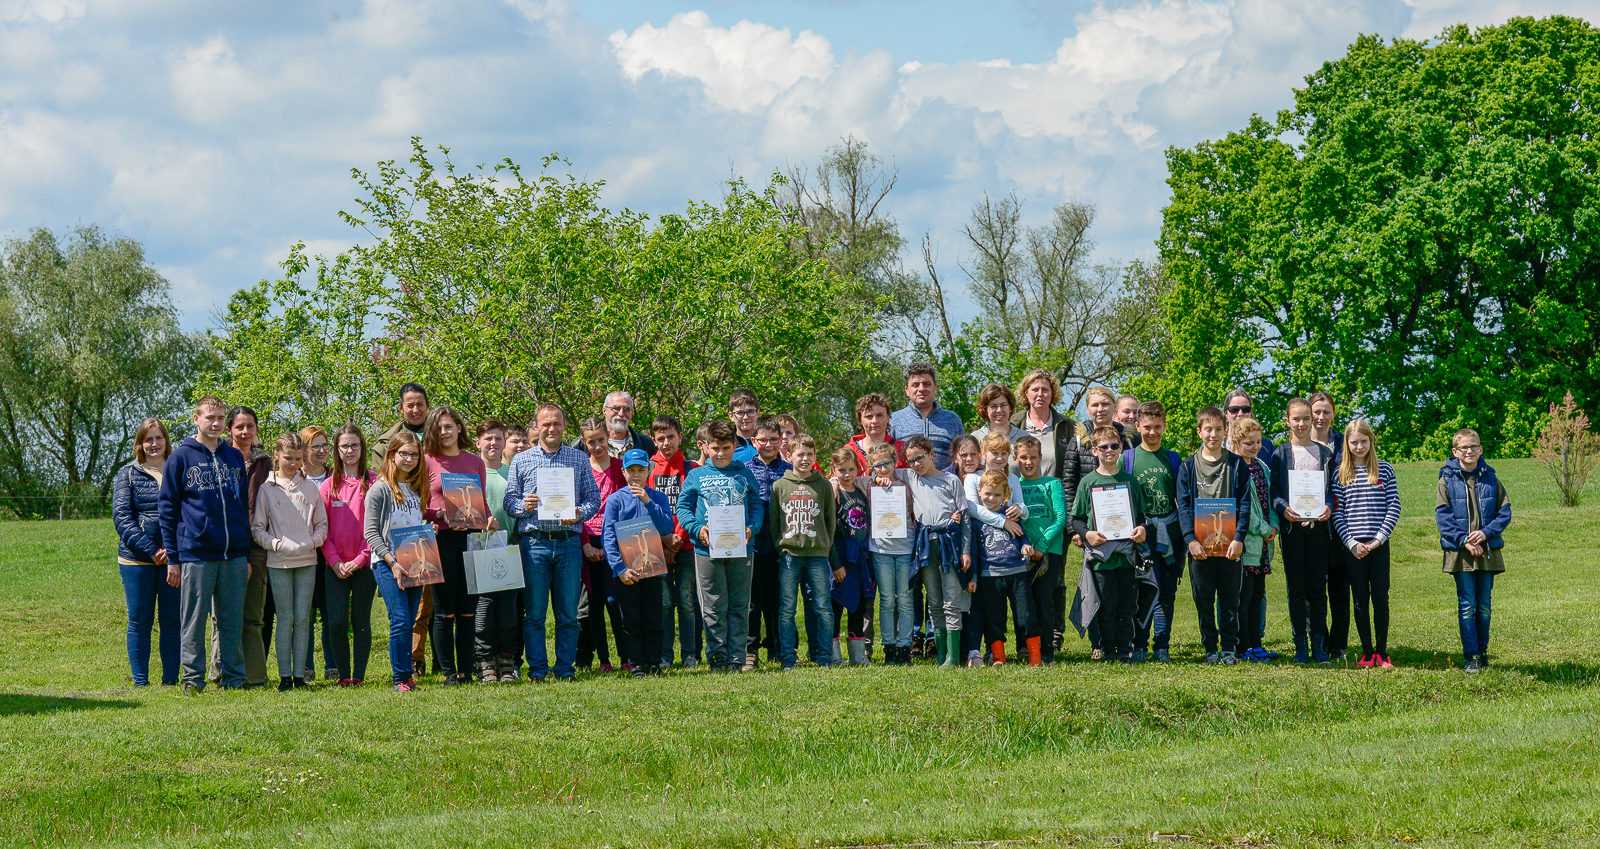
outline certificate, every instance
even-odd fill
[[[871,539],[904,539],[908,535],[907,506],[906,491],[900,487],[883,487],[873,486],[870,491],[871,521]]]
[[[1287,474],[1288,500],[1288,510],[1296,516],[1303,519],[1315,519],[1320,517],[1326,505],[1325,497],[1326,487],[1325,473],[1321,470],[1307,471],[1288,470]]]
[[[1093,486],[1090,493],[1095,529],[1109,540],[1120,540],[1131,539],[1136,526],[1132,507],[1129,486],[1124,483],[1110,485]]]
[[[538,496],[537,519],[541,521],[577,521],[574,470],[564,466],[546,466],[537,469],[535,476],[535,492]]]
[[[739,558],[747,555],[747,529],[744,519],[744,507],[741,503],[736,505],[706,506],[706,527],[709,539],[708,554],[709,558]]]

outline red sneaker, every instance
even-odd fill
[[[1389,656],[1380,654],[1375,656],[1376,664],[1379,668],[1393,668],[1393,664]]]
[[[1375,666],[1376,660],[1376,655],[1372,654],[1363,654],[1357,665],[1360,668],[1371,668]]]
[[[405,693],[417,691],[417,687],[414,681],[409,679],[394,686],[395,692]]]

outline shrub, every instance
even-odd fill
[[[1589,419],[1577,405],[1570,390],[1561,405],[1551,404],[1548,420],[1533,451],[1534,456],[1551,475],[1556,483],[1561,504],[1568,507],[1577,506],[1586,483],[1600,458],[1600,437],[1589,431]]]

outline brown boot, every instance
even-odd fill
[[[1030,667],[1042,667],[1041,642],[1040,636],[1026,638],[1026,648],[1029,660]]]
[[[997,666],[1001,665],[1005,665],[1005,644],[1003,640],[992,642],[990,648],[993,659],[993,665]]]

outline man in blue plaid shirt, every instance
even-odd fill
[[[555,610],[556,678],[573,681],[579,628],[577,618],[581,586],[581,523],[599,512],[601,501],[587,454],[563,443],[566,421],[563,409],[555,404],[543,404],[536,410],[534,430],[537,442],[517,455],[508,473],[504,510],[516,522],[525,581],[524,596],[526,601],[523,628],[530,677],[536,683],[546,682],[549,668],[545,639],[546,603]],[[554,465],[572,468],[577,502],[576,519],[562,521],[537,519],[536,470]]]

